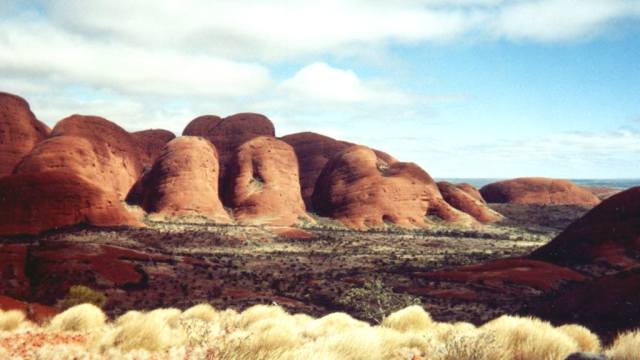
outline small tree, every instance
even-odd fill
[[[354,316],[369,321],[379,324],[383,321],[386,316],[396,311],[412,305],[422,305],[421,300],[419,298],[406,294],[395,293],[392,289],[386,286],[379,280],[375,280],[372,282],[366,282],[362,288],[354,288],[347,291],[337,299],[337,303],[342,306]]]
[[[81,285],[75,285],[70,288],[68,294],[59,302],[60,308],[66,309],[80,304],[89,303],[101,308],[106,304],[107,300],[106,296],[103,293]]]

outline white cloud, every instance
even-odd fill
[[[282,82],[279,86],[279,90],[295,99],[309,102],[328,103],[351,103],[372,102],[389,104],[390,103],[405,103],[409,101],[408,96],[398,91],[381,88],[381,85],[367,84],[362,81],[354,71],[335,68],[321,62],[316,62],[302,68],[292,77]]]
[[[615,20],[640,16],[640,4],[635,0],[535,0],[516,2],[502,8],[494,22],[490,25],[490,29],[495,35],[513,39],[521,39],[539,41],[564,41],[596,35]]]
[[[262,90],[271,83],[269,70],[262,65],[242,62],[237,62],[214,56],[196,55],[176,51],[147,49],[116,42],[98,41],[90,41],[81,36],[68,33],[43,22],[5,21],[0,26],[0,73],[11,74],[24,74],[37,77],[39,81],[44,77],[62,84],[79,83],[88,86],[111,88],[126,93],[153,95],[192,96],[244,96],[253,94]]]

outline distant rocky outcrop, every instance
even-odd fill
[[[231,219],[223,207],[219,197],[218,186],[219,169],[217,152],[214,146],[204,138],[192,136],[183,136],[175,139],[166,144],[155,161],[152,167],[133,188],[127,197],[129,203],[141,205],[149,213],[168,218],[196,216],[210,219],[220,223],[230,223]]]
[[[435,215],[447,221],[456,221],[469,216],[453,208],[445,202],[432,178],[418,166],[412,163],[394,162],[390,164],[378,157],[374,151],[364,146],[355,145],[344,150],[327,163],[319,177],[312,197],[313,207],[321,215],[335,218],[349,226],[360,229],[383,226],[388,223],[404,227],[425,227],[425,215]]]
[[[640,254],[640,187],[634,187],[610,197],[569,226],[553,240],[531,254],[530,258],[565,264],[592,264],[596,262],[603,262],[620,267],[630,267],[638,264],[638,258]]]
[[[459,183],[461,184],[456,184],[456,188],[457,187],[465,192],[477,200],[483,203],[486,203],[480,192],[477,188],[472,185],[468,183]]]
[[[12,173],[14,168],[21,160],[25,156],[40,142],[46,138],[50,130],[46,125],[36,119],[35,115],[31,111],[28,103],[20,97],[11,94],[0,92],[0,177],[6,176]]]
[[[151,129],[130,133],[137,145],[139,152],[139,157],[142,165],[146,168],[150,168],[166,144],[175,138],[175,135],[170,131],[162,129]]]
[[[70,172],[57,170],[41,172],[32,174],[21,174],[0,178],[0,235],[31,234],[36,234],[46,230],[70,225],[87,224],[102,226],[117,226],[121,225],[142,226],[135,215],[127,211],[116,196]]]
[[[312,211],[312,203],[311,199],[317,179],[328,161],[342,151],[354,145],[353,143],[337,140],[327,136],[311,132],[302,132],[284,136],[280,139],[293,147],[298,158],[300,175],[300,184],[304,201],[308,210]],[[391,163],[397,161],[392,157],[384,152],[373,149],[376,155],[387,163]]]
[[[240,223],[282,225],[293,225],[302,217],[306,217],[305,207],[301,194],[296,154],[292,147],[284,142],[272,137],[261,136],[252,139],[239,146],[229,168],[229,200],[234,210],[234,215]]]
[[[536,177],[520,178],[501,181],[489,184],[480,189],[483,198],[490,203],[544,204],[547,205],[576,205],[593,206],[597,205],[600,201],[595,195],[581,187],[567,180],[555,179]]]
[[[44,144],[41,149],[36,148],[33,153],[20,164],[19,173],[53,170],[65,170],[81,175],[106,191],[115,193],[119,199],[124,199],[132,185],[136,182],[142,171],[142,165],[139,158],[137,144],[131,135],[116,124],[101,117],[93,116],[72,115],[58,122],[50,134],[52,138],[66,136],[64,140],[57,140]]]
[[[442,181],[437,183],[439,190],[446,202],[453,206],[455,208],[474,217],[478,221],[482,223],[491,223],[499,221],[503,219],[503,216],[488,207],[485,202],[475,197],[473,192],[469,189],[466,191],[451,183]]]
[[[201,116],[193,120],[187,125],[183,131],[183,135],[190,136],[200,136],[206,138],[216,147],[219,156],[220,170],[220,183],[222,188],[225,183],[226,170],[238,146],[258,136],[275,136],[275,129],[272,122],[264,115],[253,113],[240,113],[223,118],[212,115],[207,115]]]

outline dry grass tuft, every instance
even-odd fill
[[[237,321],[236,326],[240,328],[246,328],[258,321],[266,319],[274,319],[281,318],[288,315],[281,307],[272,305],[255,305],[250,307],[244,311],[237,317]]]
[[[25,322],[25,318],[26,318],[25,314],[21,311],[17,310],[10,310],[5,312],[0,309],[0,331],[12,331],[17,329],[22,326]]]
[[[182,314],[182,319],[196,319],[201,320],[207,322],[212,322],[217,319],[219,315],[215,308],[208,304],[198,304],[186,310]]]
[[[427,331],[433,327],[434,323],[429,314],[424,310],[422,306],[417,305],[413,305],[395,312],[386,317],[383,321],[381,325],[388,328],[394,329],[400,332],[421,331]]]
[[[606,352],[606,355],[612,360],[636,360],[640,358],[640,330],[637,330],[624,333],[618,337]]]
[[[76,305],[57,315],[51,320],[50,326],[51,330],[58,331],[86,331],[95,329],[103,326],[106,320],[106,316],[100,308],[92,304],[83,304],[79,305]]]
[[[517,317],[504,315],[487,323],[481,327],[482,330],[491,333],[499,343],[500,349],[507,354],[507,358],[518,359],[563,360],[572,353],[578,351],[578,345],[573,339],[564,333],[556,329],[549,323],[541,320],[527,317]]]
[[[586,328],[582,326],[574,324],[568,324],[557,327],[558,330],[564,333],[573,339],[577,343],[579,351],[586,352],[597,353],[601,351],[601,343],[599,337]]]
[[[100,349],[104,350],[110,347],[116,347],[124,351],[138,350],[155,351],[162,351],[174,346],[182,345],[186,338],[183,331],[172,326],[171,323],[174,319],[175,313],[174,309],[159,309],[140,316],[130,318],[129,321],[122,323],[106,335],[101,338]]]

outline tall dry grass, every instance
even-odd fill
[[[71,308],[52,319],[50,324],[39,327],[33,325],[25,327],[24,314],[13,312],[0,312],[0,358],[19,358],[14,348],[5,345],[19,338],[26,347],[20,355],[24,359],[164,359],[277,359],[288,360],[307,359],[384,360],[388,359],[461,360],[563,360],[570,354],[577,351],[601,352],[600,340],[586,328],[578,325],[552,326],[549,322],[527,317],[503,316],[478,327],[468,323],[441,323],[436,321],[420,306],[412,306],[391,314],[376,327],[343,313],[333,313],[317,319],[303,314],[290,314],[278,306],[257,305],[240,312],[231,309],[220,311],[207,304],[197,305],[184,311],[177,309],[159,309],[147,312],[131,311],[109,322],[101,310],[92,305],[83,304]],[[640,332],[630,332],[620,336],[606,352],[614,360],[639,359]],[[29,342],[34,335],[39,341]]]

